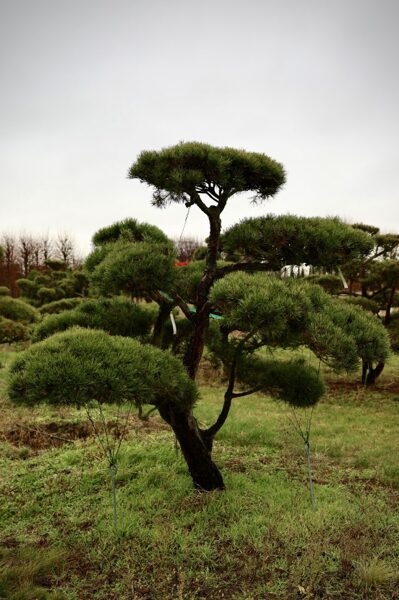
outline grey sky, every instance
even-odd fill
[[[100,227],[129,216],[157,224],[173,237],[179,235],[185,218],[184,206],[161,210],[151,207],[151,190],[138,182],[126,179],[127,169],[142,149],[156,149],[183,141],[195,140],[264,152],[285,165],[289,177],[284,190],[263,206],[254,208],[244,197],[232,199],[223,220],[225,226],[247,216],[268,212],[326,216],[331,214],[380,226],[385,231],[399,231],[399,140],[398,25],[399,3],[395,0],[145,0],[0,0],[1,91],[0,96],[0,232],[71,232],[83,252],[88,252],[91,235]],[[191,210],[185,234],[202,237],[207,234],[205,217]]]

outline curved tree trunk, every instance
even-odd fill
[[[202,491],[208,491],[225,489],[223,479],[218,469],[211,459],[212,439],[202,433],[191,411],[177,411],[169,407],[159,409],[162,418],[169,423],[175,434],[189,469],[195,488]],[[183,363],[190,377],[195,380],[205,344],[205,338],[209,322],[210,305],[208,300],[209,292],[216,275],[221,224],[220,215],[223,205],[207,207],[206,213],[209,219],[210,229],[205,269],[197,290],[196,307],[196,313],[193,322],[193,332],[183,359]]]
[[[364,360],[362,370],[362,383],[368,385],[373,385],[384,369],[385,363],[381,362],[377,363],[376,367],[374,369],[371,363]]]
[[[159,408],[160,415],[172,428],[175,434],[189,469],[195,488],[201,491],[207,491],[220,490],[224,489],[224,484],[223,479],[218,469],[211,459],[211,454],[202,440],[201,434],[196,421],[190,409],[189,411],[177,410],[169,406]]]

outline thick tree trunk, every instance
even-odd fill
[[[220,490],[224,489],[224,484],[223,479],[218,469],[211,459],[211,455],[203,441],[196,421],[191,411],[180,411],[168,406],[159,408],[160,415],[172,428],[175,434],[189,469],[195,488],[201,491],[207,491]]]
[[[363,361],[362,376],[362,383],[368,385],[373,385],[384,369],[385,363],[381,362],[377,363],[376,367],[373,368],[372,364],[366,361]]]

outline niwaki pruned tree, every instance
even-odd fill
[[[319,287],[297,280],[280,279],[280,268],[287,264],[325,264],[326,260],[338,265],[363,252],[369,243],[367,234],[353,229],[337,219],[303,219],[291,216],[284,218],[270,217],[244,222],[221,237],[221,216],[228,202],[242,200],[241,192],[248,192],[259,202],[273,196],[285,182],[283,166],[265,155],[228,148],[218,148],[198,143],[182,143],[160,151],[142,152],[128,173],[153,187],[153,203],[164,208],[174,201],[198,209],[208,218],[209,232],[205,259],[184,267],[175,267],[175,249],[155,228],[128,220],[103,229],[94,236],[94,249],[86,264],[93,284],[102,295],[126,294],[133,298],[146,298],[158,303],[158,317],[152,337],[153,345],[163,346],[162,331],[173,308],[178,307],[186,320],[188,335],[180,361],[163,350],[142,346],[144,352],[169,357],[176,369],[167,367],[168,386],[162,391],[165,380],[161,363],[148,361],[148,400],[141,384],[142,400],[155,405],[161,416],[173,429],[197,490],[214,490],[224,488],[222,475],[212,459],[213,440],[226,419],[234,398],[264,391],[295,406],[315,405],[325,389],[318,372],[301,360],[279,361],[273,354],[274,348],[309,347],[319,359],[337,369],[354,370],[361,358],[385,359],[389,350],[388,336],[377,321],[357,308],[332,298]],[[13,369],[10,386],[12,398],[18,402],[37,402],[44,398],[45,380],[39,386],[29,383],[40,366],[40,352],[45,353],[47,367],[54,356],[60,381],[69,375],[73,388],[74,374],[62,374],[63,362],[51,348],[59,343],[59,354],[66,352],[72,364],[78,366],[81,348],[85,346],[87,354],[95,351],[90,332],[72,331],[49,338],[33,346]],[[197,395],[195,380],[207,338],[211,351],[223,359],[228,377],[228,384],[220,413],[214,422],[201,429],[192,411]],[[107,336],[100,343],[112,349],[120,380],[126,383],[113,394],[102,393],[101,364],[93,371],[87,362],[87,380],[84,369],[79,370],[79,390],[90,395],[98,373],[97,400],[105,402],[131,401],[135,393],[132,360]],[[154,388],[159,395],[153,403]],[[222,247],[225,261],[219,260]],[[74,336],[79,336],[79,343],[74,342]],[[138,349],[134,355],[140,361]],[[64,398],[60,389],[58,398]]]

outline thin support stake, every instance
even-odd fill
[[[188,206],[186,215],[185,219],[181,232],[178,243],[178,245],[179,247],[182,239],[182,238],[187,222],[191,207],[192,206]]]
[[[311,460],[310,447],[309,442],[305,442],[304,446],[305,450],[305,454],[307,459],[308,473],[309,486],[310,500],[312,510],[316,509],[315,508],[314,493],[313,479],[312,477]]]
[[[115,464],[111,465],[110,465],[109,469],[111,477],[112,489],[113,511],[113,520],[115,531],[117,527],[117,513],[116,492],[116,479],[117,467]]]

